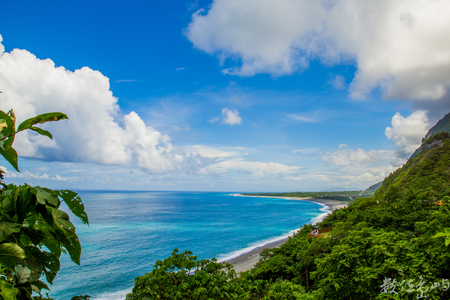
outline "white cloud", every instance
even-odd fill
[[[346,88],[345,77],[341,75],[337,74],[339,75],[335,75],[328,83],[336,89],[341,90]]]
[[[25,180],[35,179],[40,180],[62,181],[67,181],[71,179],[70,177],[63,177],[58,174],[51,176],[46,173],[41,174],[35,173],[33,173],[27,170],[24,171],[20,173],[14,172],[7,173],[7,177],[9,181],[10,178],[15,178]],[[0,167],[0,169],[3,169],[4,171],[8,170],[4,167]]]
[[[117,100],[110,90],[109,79],[98,72],[86,67],[73,72],[61,67],[56,67],[51,59],[40,60],[26,50],[15,49],[9,53],[0,53],[0,87],[3,92],[0,96],[0,109],[5,110],[14,109],[18,122],[43,112],[58,111],[66,113],[71,121],[61,121],[55,124],[47,124],[43,126],[52,132],[55,141],[27,132],[18,134],[15,145],[20,155],[51,160],[137,166],[154,173],[171,172],[188,169],[193,166],[186,158],[183,150],[173,145],[169,137],[146,125],[136,112],[132,112],[125,116],[121,115]]]
[[[216,116],[217,117],[214,117],[207,121],[210,123],[213,124],[219,121],[220,119],[220,118]]]
[[[194,145],[190,146],[185,146],[183,147],[186,152],[191,155],[199,154],[202,157],[209,158],[213,158],[219,160],[223,160],[230,157],[236,156],[240,156],[243,149],[241,148],[219,148],[200,145]],[[230,150],[234,150],[235,151],[230,151]]]
[[[383,150],[374,150],[366,151],[360,148],[356,149],[345,149],[341,146],[346,144],[342,144],[337,151],[333,152],[327,152],[321,157],[325,162],[331,165],[338,166],[349,166],[356,167],[364,165],[369,164],[377,163],[380,159],[389,159],[393,157],[393,151]]]
[[[304,174],[306,175],[296,176],[289,176],[285,177],[286,180],[303,181],[314,181],[329,182],[330,180],[330,176],[326,174]]]
[[[385,131],[385,136],[395,142],[398,148],[395,151],[395,156],[403,162],[419,147],[420,147],[422,138],[426,135],[431,126],[428,120],[427,115],[424,111],[414,111],[409,117],[404,118],[398,111],[393,117],[391,123],[393,127],[387,127]]]
[[[222,114],[224,123],[230,125],[237,125],[241,124],[242,120],[242,119],[239,115],[238,111],[234,109],[233,109],[226,108],[222,109]]]
[[[287,117],[291,120],[301,122],[310,123],[314,123],[318,122],[317,120],[313,118],[300,115],[296,114],[288,114]]]
[[[232,159],[226,160],[208,166],[207,170],[214,173],[224,173],[230,170],[237,170],[251,172],[253,177],[263,177],[267,175],[287,175],[295,173],[300,169],[300,167],[294,166],[289,166],[277,163],[251,162],[245,161],[241,158],[236,158]]]
[[[388,174],[398,168],[391,163],[395,158],[395,152],[387,150],[370,150],[347,148],[347,144],[341,144],[338,150],[333,152],[327,152],[322,155],[322,160],[329,165],[334,172],[327,175],[327,177],[336,187],[343,188],[366,188],[373,184],[383,180]]]
[[[294,153],[309,154],[313,154],[318,152],[319,150],[319,148],[307,148],[305,149],[300,149],[292,150],[291,153],[296,154]]]
[[[185,34],[195,47],[213,55],[217,55],[221,61],[231,58],[239,63],[235,68],[225,69],[224,73],[246,76],[251,76],[257,73],[269,73],[275,75],[289,74],[307,67],[310,60],[318,58],[325,64],[338,64],[344,62],[354,61],[358,68],[355,77],[349,87],[352,98],[364,98],[373,88],[381,87],[384,97],[388,98],[422,100],[437,100],[445,98],[450,88],[450,36],[447,31],[450,26],[450,2],[443,0],[428,1],[420,0],[373,0],[369,1],[349,0],[320,1],[298,0],[215,0],[207,10],[200,10],[193,14],[192,21],[186,29]],[[339,88],[344,83],[341,77],[334,77]]]

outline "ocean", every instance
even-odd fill
[[[323,205],[312,202],[270,198],[236,196],[229,193],[189,192],[77,191],[83,200],[89,218],[90,226],[85,225],[71,215],[71,220],[74,224],[82,246],[81,267],[71,261],[68,255],[62,255],[61,267],[48,294],[58,300],[69,300],[76,295],[89,295],[95,300],[123,300],[133,287],[133,279],[151,271],[155,262],[171,255],[172,251],[177,248],[181,251],[189,250],[200,259],[216,257],[220,261],[236,257],[257,247],[290,235],[306,223],[313,223],[327,211]]]

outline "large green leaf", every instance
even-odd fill
[[[35,206],[35,204],[31,205],[29,204],[36,201],[34,200],[36,196],[32,193],[31,188],[29,185],[25,184],[18,187],[15,189],[19,189],[19,193],[16,204],[16,209],[19,220],[19,222],[23,222],[25,218],[26,218],[28,214],[30,209],[32,209],[32,206]],[[16,187],[10,187],[12,188],[10,189],[14,188]],[[8,186],[9,190],[10,186]]]
[[[88,217],[85,211],[85,208],[79,195],[76,193],[72,191],[68,190],[63,190],[59,191],[56,191],[57,193],[63,200],[67,205],[74,215],[81,219],[84,224],[89,224]]]
[[[49,205],[53,207],[58,208],[60,204],[60,201],[58,197],[53,194],[51,190],[43,188],[36,186],[37,187],[33,187],[30,189],[33,194],[35,194],[38,202],[43,205]]]
[[[17,153],[11,146],[7,145],[7,142],[9,142],[11,138],[11,137],[3,144],[3,148],[0,148],[0,155],[1,155],[18,171],[19,171],[18,164],[18,157]]]
[[[14,133],[15,129],[13,125],[15,124],[15,120],[14,119],[15,117],[13,111],[11,111],[8,113],[6,113],[0,110],[0,138],[2,139]]]
[[[23,249],[15,243],[1,243],[0,246],[0,263],[12,270],[14,270],[15,265],[23,259],[25,258],[25,253]]]
[[[35,291],[37,293],[41,294],[42,289],[45,289],[50,290],[48,286],[43,282],[39,280],[34,281],[30,282],[33,291]]]
[[[5,112],[1,111],[0,112],[0,118],[3,120],[0,133],[0,149],[7,151],[12,145],[14,141],[15,135],[15,116],[13,110],[11,110],[6,114]]]
[[[49,137],[51,139],[53,138],[52,134],[49,132],[38,127],[33,126],[28,129],[35,131],[41,135],[43,135]]]
[[[6,119],[0,118],[0,139],[3,139],[6,135],[7,137],[6,131],[8,130],[8,126],[7,121]],[[2,140],[0,146],[3,147],[3,142]]]
[[[26,236],[31,243],[35,245],[37,245],[41,244],[48,234],[48,233],[40,229],[42,228],[37,226],[28,227],[24,226],[23,228],[22,226],[22,236]],[[39,222],[42,223],[44,222]]]
[[[44,239],[42,243],[43,243],[45,247],[51,251],[55,256],[55,257],[59,258],[61,255],[61,244],[56,240],[52,237],[51,239],[50,237],[45,239]]]
[[[20,232],[21,224],[9,222],[0,222],[0,242],[1,242],[8,238],[12,233],[16,233]]]
[[[36,116],[32,118],[30,118],[22,122],[18,127],[17,132],[22,131],[26,129],[30,129],[33,125],[38,124],[40,124],[52,121],[58,121],[64,119],[68,119],[67,115],[64,114],[59,112],[50,112],[52,113],[47,113]]]
[[[58,257],[51,253],[46,251],[42,251],[37,247],[27,247],[27,251],[28,255],[25,260],[26,265],[32,272],[31,281],[38,280],[43,271],[44,271],[46,278],[49,283],[53,283],[52,282],[60,268],[60,263]]]
[[[54,222],[53,227],[58,238],[62,244],[68,251],[71,258],[75,263],[80,264],[81,246],[78,237],[75,233],[75,226],[70,222],[69,217],[66,212],[50,207],[46,207],[52,216]]]
[[[432,237],[434,238],[445,237],[445,244],[446,246],[450,245],[450,228],[446,228],[445,227],[444,232],[437,233],[437,234]]]
[[[18,291],[17,289],[13,287],[12,283],[11,283],[7,281],[2,277],[0,277],[0,294],[3,298],[3,300],[16,300],[16,296]]]
[[[17,285],[21,285],[25,283],[30,279],[31,275],[31,270],[25,266],[19,265],[14,268],[13,278],[16,286]]]

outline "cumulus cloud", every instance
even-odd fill
[[[222,109],[223,122],[226,124],[231,125],[237,125],[241,124],[242,120],[242,119],[239,115],[238,111],[234,109],[233,109],[226,108]]]
[[[450,26],[450,2],[443,0],[430,1],[416,0],[373,0],[369,1],[349,0],[319,1],[297,0],[215,0],[207,10],[201,9],[194,13],[185,34],[195,47],[212,55],[217,55],[222,62],[229,57],[238,62],[235,68],[222,70],[224,73],[246,76],[251,76],[257,73],[269,73],[275,75],[289,74],[306,68],[310,60],[319,58],[323,63],[332,65],[344,62],[356,62],[357,72],[349,87],[351,95],[355,99],[363,98],[375,88],[381,88],[385,98],[440,101],[447,96],[450,86],[450,36],[447,31]],[[336,87],[342,87],[343,82],[341,77],[335,77]]]
[[[400,113],[396,113],[393,117],[391,123],[393,127],[387,127],[385,131],[386,137],[396,143],[397,147],[395,151],[395,155],[399,163],[403,162],[421,145],[421,141],[431,127],[430,123],[425,112],[425,111],[414,111],[409,117],[403,117]]]
[[[52,132],[55,141],[27,132],[19,133],[15,145],[20,155],[48,160],[97,163],[103,164],[133,165],[155,173],[179,171],[190,167],[190,163],[182,149],[173,145],[170,138],[144,123],[137,113],[133,112],[126,115],[121,114],[117,101],[110,90],[109,79],[98,72],[86,67],[72,72],[62,67],[56,67],[53,61],[49,59],[41,60],[28,51],[16,49],[7,54],[2,46],[0,60],[0,88],[3,92],[0,96],[0,109],[5,110],[14,109],[18,122],[43,112],[60,111],[69,115],[70,121],[61,121],[56,124],[47,124],[43,126]]]

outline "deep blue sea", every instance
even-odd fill
[[[191,192],[147,192],[79,191],[89,217],[90,226],[85,225],[71,215],[71,220],[75,224],[82,247],[81,266],[74,264],[67,255],[62,254],[61,267],[49,294],[59,300],[65,300],[77,295],[90,295],[94,300],[106,299],[111,300],[122,299],[132,290],[134,278],[151,271],[156,261],[169,256],[176,247],[181,251],[190,250],[201,259],[215,257],[220,260],[229,259],[264,244],[287,236],[306,223],[314,223],[316,218],[324,214],[326,210],[323,205],[311,202],[271,198],[233,196],[229,193]]]

